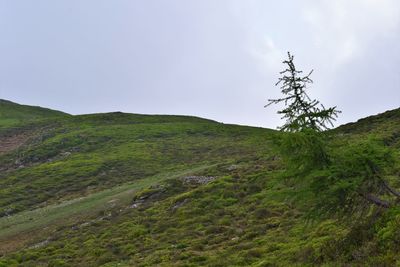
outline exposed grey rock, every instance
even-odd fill
[[[47,239],[43,241],[33,245],[28,248],[34,249],[43,247],[47,245],[50,241],[51,240]]]
[[[206,184],[216,179],[214,178],[216,177],[208,176],[185,176],[187,177],[183,177],[182,180],[184,183],[191,184]]]
[[[71,155],[73,153],[66,151],[68,152],[64,152],[60,154],[62,157],[67,157]]]
[[[179,208],[186,204],[188,201],[188,199],[183,199],[185,200],[179,201],[176,203],[175,204],[172,208],[172,211],[174,211]]]
[[[229,165],[231,166],[227,167],[228,172],[229,171],[235,170],[239,167],[236,165]]]

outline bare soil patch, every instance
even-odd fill
[[[31,134],[24,132],[26,133],[21,133],[5,136],[0,136],[0,155],[4,154],[16,149],[21,146],[29,140],[31,136]]]

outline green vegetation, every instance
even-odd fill
[[[257,133],[264,130],[231,126],[227,126],[204,120],[193,118],[193,122],[188,122],[191,118],[174,116],[155,118],[132,115],[129,121],[129,115],[123,115],[112,123],[112,118],[119,116],[117,114],[94,116],[84,116],[66,120],[59,126],[45,132],[37,141],[3,157],[2,166],[8,170],[1,175],[0,186],[0,215],[9,215],[27,209],[35,208],[86,194],[113,186],[165,172],[185,170],[200,164],[211,164],[242,157],[247,157],[246,153],[253,145],[261,147],[262,140]]]
[[[210,167],[208,166],[202,166],[183,172],[158,175],[137,181],[133,183],[129,183],[119,186],[114,187],[83,197],[64,202],[60,204],[50,205],[34,210],[21,212],[14,216],[10,217],[4,217],[0,218],[0,239],[23,231],[36,230],[41,227],[49,225],[51,223],[56,223],[58,220],[73,216],[82,216],[95,215],[99,212],[103,212],[108,206],[110,202],[113,209],[117,203],[120,206],[129,205],[132,200],[132,194],[137,191],[156,185],[165,180],[184,175],[189,175],[195,172]]]
[[[324,132],[336,117],[340,112],[334,107],[326,109],[319,101],[311,99],[306,92],[307,84],[313,81],[309,78],[312,72],[306,76],[298,77],[303,72],[296,69],[293,61],[295,57],[288,53],[288,59],[282,62],[287,65],[287,69],[281,72],[282,76],[277,84],[282,83],[281,90],[283,98],[269,100],[270,104],[285,103],[285,108],[279,112],[286,121],[280,130],[292,133],[280,136],[275,143],[285,162],[286,174],[301,184],[308,201],[311,200],[310,193],[314,195],[315,208],[311,210],[315,216],[338,214],[349,214],[354,216],[357,212],[371,211],[373,205],[383,208],[395,207],[400,200],[400,193],[389,184],[388,178],[395,164],[394,152],[377,143],[381,140],[363,140],[344,145],[336,144],[329,146],[327,139],[330,133]],[[373,210],[372,214],[377,211]]]
[[[44,119],[51,118],[64,117],[69,115],[62,112],[44,108],[17,104],[10,101],[0,99],[0,129],[9,127],[32,121],[36,121]]]
[[[372,174],[363,162],[363,155],[368,155],[392,188],[400,188],[399,176],[400,172],[400,110],[395,110],[329,131],[329,138],[324,139],[329,165],[323,160],[319,166],[295,160],[297,155],[302,160],[301,150],[294,154],[289,142],[287,153],[293,157],[280,157],[272,144],[291,137],[292,133],[284,133],[266,129],[222,124],[198,118],[179,116],[152,116],[116,113],[58,117],[20,124],[0,138],[12,138],[23,133],[30,137],[18,146],[0,155],[0,256],[0,266],[288,266],[337,265],[376,266],[394,266],[400,264],[400,210],[396,205],[385,209],[377,207],[348,211],[345,218],[329,212],[310,217],[310,210],[324,210],[324,204],[343,205],[336,196],[344,189],[365,186],[363,178]],[[308,187],[321,177],[334,176],[344,176],[342,182],[333,186]],[[382,200],[389,201],[392,196],[384,195]],[[300,139],[307,141],[307,137],[296,135]],[[312,160],[322,158],[317,153]],[[319,144],[309,143],[311,147]]]

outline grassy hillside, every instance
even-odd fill
[[[5,128],[32,121],[35,121],[48,118],[61,117],[68,116],[68,114],[62,112],[40,107],[30,106],[17,104],[10,101],[0,99],[0,129]]]
[[[272,147],[272,139],[281,134],[272,130],[223,124],[199,118],[180,116],[156,116],[116,113],[77,116],[62,116],[55,121],[50,119],[35,123],[29,122],[29,129],[22,127],[10,132],[8,139],[23,134],[29,136],[21,145],[0,154],[0,256],[0,266],[258,266],[321,265],[333,266],[350,264],[375,266],[400,264],[400,229],[400,209],[393,207],[376,218],[367,217],[345,220],[334,217],[306,220],[305,214],[315,203],[293,197],[299,189],[295,184],[282,178],[286,168]],[[382,141],[381,145],[397,151],[400,146],[400,109],[334,129],[332,141],[339,151],[354,140],[366,139],[373,135]],[[398,179],[400,169],[398,164],[390,171],[393,185],[400,187]]]
[[[10,214],[24,210],[39,207],[65,199],[71,198],[117,185],[168,171],[182,170],[199,164],[232,161],[240,157],[248,157],[245,152],[261,141],[257,133],[264,130],[231,126],[227,126],[213,122],[196,118],[172,116],[146,116],[122,114],[101,114],[68,118],[37,136],[35,141],[18,150],[3,156],[0,167],[6,170],[1,176],[0,185],[0,215]]]

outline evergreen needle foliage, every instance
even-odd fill
[[[327,130],[329,125],[333,127],[333,122],[337,117],[340,112],[334,107],[326,108],[317,100],[311,100],[306,91],[307,84],[314,83],[310,77],[313,71],[313,69],[307,76],[300,76],[303,72],[296,69],[293,61],[295,57],[288,52],[288,59],[282,62],[287,65],[287,68],[279,73],[282,75],[276,85],[281,85],[281,91],[284,96],[283,98],[275,99],[268,99],[269,103],[266,106],[273,104],[285,103],[285,108],[277,112],[284,115],[282,118],[286,120],[285,124],[280,128],[285,131],[296,132],[306,129],[312,129],[318,131]]]
[[[317,100],[312,100],[306,93],[307,84],[312,83],[310,76],[312,72],[305,76],[300,76],[301,72],[296,69],[293,61],[294,57],[288,52],[288,59],[282,62],[288,67],[281,72],[282,76],[276,84],[282,84],[281,91],[284,97],[277,99],[270,99],[268,105],[284,103],[286,107],[278,112],[286,121],[280,129],[286,133],[279,135],[275,143],[286,165],[286,175],[297,179],[298,198],[308,198],[314,196],[314,209],[310,209],[314,215],[320,216],[324,214],[341,214],[345,215],[359,213],[364,214],[370,210],[371,205],[381,208],[388,208],[396,204],[400,198],[400,193],[390,186],[387,180],[387,169],[393,169],[394,159],[393,152],[381,142],[372,138],[363,142],[347,141],[333,146],[329,141],[327,129],[337,117],[340,112],[334,107],[326,108]]]

